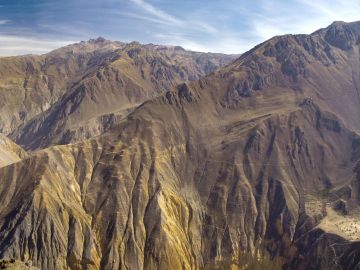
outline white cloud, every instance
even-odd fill
[[[130,18],[132,18],[144,21],[151,22],[159,24],[168,25],[172,25],[167,21],[165,21],[156,17],[152,17],[148,15],[144,15],[132,12],[122,11],[114,11],[113,14]]]
[[[156,34],[153,36],[157,39],[160,39],[161,43],[165,45],[173,45],[180,46],[186,49],[196,51],[207,51],[207,48],[201,44],[191,39],[187,38],[182,34],[181,33],[178,33],[174,34]]]
[[[359,20],[360,1],[350,0],[333,0],[330,4],[328,0],[294,0],[290,2],[280,3],[276,1],[258,0],[255,10],[241,5],[239,6],[236,1],[228,1],[224,2],[227,12],[225,17],[221,20],[219,16],[223,10],[216,14],[216,18],[206,11],[206,7],[200,11],[191,12],[184,14],[184,18],[175,17],[151,5],[143,0],[130,0],[143,8],[148,14],[153,15],[154,18],[163,20],[172,27],[165,28],[154,36],[156,41],[165,44],[180,45],[184,48],[199,51],[207,51],[231,53],[242,53],[250,49],[259,43],[278,35],[291,34],[309,34],[319,29],[327,26],[335,20],[354,21]],[[237,20],[244,20],[246,28],[237,28]],[[216,27],[211,26],[216,22]]]
[[[201,30],[205,31],[205,32],[213,34],[218,33],[218,30],[214,27],[205,22],[196,20],[190,20],[189,24],[195,25],[196,26]]]
[[[160,40],[161,44],[168,45],[177,45],[182,47],[188,50],[204,52],[215,52],[220,53],[239,54],[245,52],[253,47],[253,43],[248,41],[244,39],[237,38],[227,34],[211,41],[196,41],[180,33],[176,33],[174,34],[155,34],[154,37]]]
[[[317,13],[318,17],[307,18],[316,21],[321,21],[326,20],[329,22],[337,21],[337,20],[349,22],[359,20],[360,18],[359,12],[360,8],[360,1],[334,0],[319,0],[315,1],[311,0],[298,0],[298,2],[311,9],[314,13]]]
[[[213,34],[218,32],[217,29],[206,22],[195,19],[189,18],[181,19],[172,15],[168,13],[163,10],[156,7],[143,0],[129,0],[135,4],[147,13],[154,16],[153,21],[156,20],[160,23],[169,25],[185,29],[193,29],[198,31],[202,31],[206,33]],[[142,17],[143,19],[147,20],[151,19],[148,17]],[[128,15],[134,17],[134,14],[130,14]],[[135,16],[140,16],[139,14]]]
[[[280,7],[276,5],[266,5],[263,11],[256,14],[251,14],[250,24],[254,33],[259,38],[258,42],[266,40],[276,35],[291,34],[309,34],[321,28],[326,27],[334,21],[341,20],[349,22],[359,20],[360,18],[359,12],[360,8],[360,2],[356,1],[336,0],[296,0],[298,3],[295,10],[292,6],[283,7],[286,5]],[[281,12],[278,11],[282,8]]]
[[[4,35],[0,34],[0,56],[24,55],[25,54],[41,54],[46,53],[52,50],[74,42],[69,41],[61,41],[41,40],[33,38]]]
[[[298,0],[298,2],[312,9],[317,12],[320,16],[326,17],[330,20],[346,20],[350,21],[359,19],[359,12],[360,3],[357,1],[332,0],[328,1],[320,0],[315,1],[309,0]]]
[[[134,3],[140,7],[145,11],[148,13],[153,15],[159,19],[163,20],[164,23],[166,23],[178,25],[182,25],[183,23],[184,22],[180,20],[167,13],[160,9],[159,9],[148,3],[143,0],[129,0]]]

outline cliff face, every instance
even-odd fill
[[[14,140],[28,149],[32,150],[56,144],[64,144],[97,135],[110,127],[111,123],[126,116],[131,110],[143,102],[173,88],[180,82],[197,79],[234,60],[237,56],[230,56],[219,54],[209,54],[186,51],[179,47],[173,47],[150,45],[142,45],[136,42],[130,43],[113,42],[98,38],[98,39],[67,46],[42,56],[9,57],[0,59],[0,112],[2,116],[0,120],[0,132],[11,135]]]
[[[197,81],[181,84],[171,91],[145,102],[124,119],[117,121],[102,135],[71,145],[55,146],[35,152],[28,158],[0,169],[0,199],[0,257],[30,260],[43,269],[199,269],[245,254],[264,254],[267,258],[279,260],[285,269],[357,269],[359,265],[359,235],[360,230],[359,185],[360,148],[359,91],[360,66],[359,47],[359,23],[347,24],[338,22],[311,35],[282,36],[274,38],[258,46],[231,64]]]

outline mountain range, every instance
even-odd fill
[[[228,55],[190,52],[178,47],[112,42],[101,38],[67,46],[45,55],[0,58],[0,131],[6,135],[0,138],[0,258],[27,261],[42,269],[247,269],[298,269],[360,269],[360,22],[336,22],[309,35],[286,35],[272,38],[241,55]]]
[[[101,38],[82,42],[59,49],[45,55],[1,58],[0,64],[1,98],[1,108],[0,131],[8,135],[26,148],[33,150],[56,144],[65,144],[98,135],[109,127],[114,122],[122,118],[144,101],[170,90],[183,81],[195,80],[231,62],[237,56],[217,54],[191,52],[178,47],[147,45],[142,45],[136,42],[129,43],[113,42]]]

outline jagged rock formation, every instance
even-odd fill
[[[19,144],[33,150],[51,145],[69,143],[99,134],[108,128],[110,119],[122,118],[126,115],[135,107],[147,100],[173,88],[182,81],[195,80],[234,60],[237,56],[201,53],[186,51],[180,47],[175,47],[151,45],[142,45],[136,42],[130,43],[112,42],[98,37],[98,39],[67,46],[45,55],[39,56],[5,57],[0,59],[0,112],[2,116],[0,120],[0,132],[8,134]]]
[[[196,269],[246,253],[261,253],[282,262],[284,269],[358,269],[360,249],[358,235],[360,182],[360,114],[359,97],[360,61],[359,52],[360,22],[348,24],[338,22],[311,35],[291,35],[273,38],[243,55],[233,63],[197,81],[181,84],[171,91],[145,102],[124,119],[115,122],[105,134],[75,144],[56,146],[35,152],[28,158],[0,169],[0,199],[0,257],[30,260],[43,269]]]

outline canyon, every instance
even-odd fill
[[[6,135],[0,136],[0,258],[32,262],[33,266],[46,269],[238,269],[242,258],[258,261],[260,267],[275,262],[269,269],[359,269],[360,265],[360,105],[360,22],[336,22],[309,35],[293,35],[277,36],[240,55],[226,55],[189,52],[179,47],[112,42],[101,38],[68,46],[45,55],[0,58],[0,131]]]

